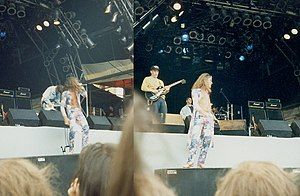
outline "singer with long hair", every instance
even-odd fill
[[[207,73],[202,73],[199,77],[194,84],[191,91],[193,102],[193,112],[191,120],[190,127],[188,133],[188,153],[189,151],[187,162],[184,166],[186,168],[194,167],[203,168],[206,159],[207,153],[211,143],[212,137],[214,133],[214,120],[215,118],[212,112],[211,107],[211,103],[210,98],[212,82],[212,76]]]
[[[82,111],[80,101],[80,96],[87,97],[87,93],[83,87],[81,83],[79,83],[78,79],[74,77],[68,77],[65,83],[65,90],[62,95],[61,106],[61,112],[64,118],[64,123],[70,127],[69,139],[70,145],[70,152],[72,153],[74,149],[74,141],[76,132],[82,131],[82,148],[86,146],[88,144],[89,132],[89,127],[86,119]]]

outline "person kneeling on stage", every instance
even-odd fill
[[[185,126],[185,132],[183,133],[188,133],[189,128],[190,124],[191,118],[193,111],[192,99],[190,97],[186,99],[186,105],[180,110],[180,114],[184,122]]]
[[[80,102],[80,96],[87,97],[87,93],[83,87],[79,82],[77,78],[73,77],[69,77],[66,81],[65,86],[65,90],[62,95],[61,106],[61,112],[64,118],[64,123],[70,127],[69,139],[70,143],[70,152],[73,152],[74,146],[75,133],[79,131],[82,131],[82,148],[86,146],[88,144],[89,132],[89,127],[86,119],[82,111],[81,105]]]
[[[41,103],[42,108],[45,110],[56,110],[55,106],[56,107],[60,107],[61,95],[63,91],[63,85],[59,85],[55,86],[51,86],[46,89],[42,96]]]

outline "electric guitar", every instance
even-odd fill
[[[54,103],[49,104],[43,103],[43,109],[47,111],[53,110],[57,111],[57,108],[60,108],[60,104],[57,103],[53,104]]]
[[[154,102],[158,100],[161,96],[166,94],[167,92],[165,88],[161,86],[157,88],[158,92],[157,93],[149,92],[145,92],[145,96],[148,101]],[[179,84],[185,84],[187,80],[183,79],[181,80],[180,80],[169,85],[168,85],[170,88]]]

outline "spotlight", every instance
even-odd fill
[[[80,20],[76,20],[73,24],[73,28],[78,31],[79,30],[80,30],[81,25],[81,21]]]
[[[176,47],[175,51],[177,54],[181,54],[182,52],[182,47]]]
[[[120,34],[121,34],[122,30],[122,27],[120,25],[116,30],[117,33]]]
[[[50,61],[46,61],[46,59],[43,63],[45,67],[49,67],[50,65]]]
[[[222,45],[224,45],[226,41],[226,38],[222,37],[219,39],[219,44]]]
[[[230,58],[232,54],[230,51],[227,51],[225,54],[225,58]]]
[[[195,31],[190,31],[189,33],[190,39],[196,39],[198,35],[199,34]]]
[[[181,43],[181,37],[176,37],[173,39],[173,43],[176,45],[180,45]]]
[[[284,39],[289,40],[290,39],[290,35],[288,34],[284,34],[283,38],[284,36]]]
[[[6,38],[7,34],[5,31],[0,31],[0,40],[2,41]]]
[[[57,43],[55,46],[56,49],[60,49],[62,47],[60,43]]]
[[[209,43],[213,43],[215,40],[215,36],[212,34],[208,36],[208,41]]]
[[[8,9],[7,7],[7,11],[8,15],[15,15],[17,11],[16,8],[15,4],[14,3],[10,3]]]
[[[123,36],[120,40],[124,45],[127,41],[127,40],[126,36]]]
[[[144,8],[142,6],[138,6],[136,7],[135,8],[135,15],[140,16],[144,13]]]
[[[243,25],[246,26],[250,26],[252,22],[252,18],[251,20],[249,13],[248,15],[247,13],[243,15],[244,20],[243,21]]]
[[[88,36],[87,33],[86,29],[81,29],[80,34],[81,38],[83,39],[87,39]]]
[[[253,44],[250,44],[246,46],[246,50],[251,51],[249,50],[253,50]]]
[[[298,34],[298,30],[296,29],[292,29],[291,32],[292,34],[297,35]]]
[[[226,10],[222,10],[223,20],[223,22],[224,24],[229,22],[230,21],[232,17],[231,16]]]
[[[233,12],[233,17],[234,15],[233,22],[235,24],[239,24],[242,20],[243,19],[239,16],[238,12]]]
[[[60,25],[60,20],[59,19],[60,15],[59,10],[55,10],[54,15],[54,19],[53,24],[57,26]]]
[[[161,49],[157,52],[160,54],[164,53],[163,52],[163,50]]]
[[[177,16],[173,16],[171,19],[171,22],[175,23],[176,21],[177,23]]]
[[[181,36],[182,40],[182,41],[186,42],[189,41],[189,35],[186,33],[185,33]]]
[[[129,52],[133,51],[134,47],[134,43],[133,42],[125,49]]]
[[[172,49],[172,47],[171,46],[167,46],[165,50],[165,53],[171,53]]]
[[[211,19],[212,21],[216,21],[220,18],[220,14],[216,12],[215,8],[211,8]]]
[[[0,0],[0,13],[1,13],[5,12],[7,7],[6,6],[4,0]]]
[[[240,55],[239,59],[240,61],[244,61],[245,60],[245,56],[241,55]]]
[[[76,17],[76,13],[72,11],[67,12],[65,14],[66,18],[71,19],[75,18]]]
[[[151,44],[147,44],[145,48],[146,51],[149,52],[153,50],[153,45]]]
[[[111,0],[106,8],[104,13],[107,14],[111,13],[111,11],[112,5]]]
[[[173,5],[173,9],[177,11],[179,11],[182,7],[180,3],[179,2],[175,2]]]
[[[183,15],[184,11],[182,11],[179,13],[179,17]]]
[[[264,21],[265,20],[263,23],[263,27],[264,29],[268,29],[272,27],[271,18],[269,17],[265,17]]]
[[[88,37],[87,37],[85,42],[86,42],[87,45],[89,49],[91,49],[95,47],[97,45]]]
[[[68,61],[69,60],[68,57],[63,57],[59,59],[59,62],[62,64],[66,64]]]
[[[44,22],[43,20],[43,24],[45,27],[49,27],[50,25],[50,24],[46,19]]]
[[[256,29],[257,28],[261,26],[262,24],[261,17],[258,15],[257,14],[254,18],[253,25]]]
[[[118,12],[115,12],[113,15],[111,22],[114,23],[116,23],[118,18],[118,14],[119,16]]]
[[[20,6],[18,7],[17,16],[19,18],[24,18],[26,16],[25,7],[24,6]]]
[[[36,28],[38,31],[42,31],[43,30],[42,26],[38,24],[37,26],[36,24]]]
[[[204,34],[202,32],[199,36],[199,39],[197,36],[197,40],[201,40],[201,42],[204,38]]]

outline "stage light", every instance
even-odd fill
[[[254,18],[253,25],[256,29],[257,28],[261,26],[262,24],[261,17],[258,15],[257,14]]]
[[[239,16],[238,12],[233,12],[233,16],[234,16],[233,20],[234,24],[239,24],[242,20],[243,19]]]
[[[177,36],[179,37],[175,37],[173,40],[173,43],[176,45],[180,45],[181,43],[181,37]]]
[[[78,31],[79,29],[80,31],[81,25],[81,21],[80,20],[76,20],[73,24],[73,28]]]
[[[246,46],[246,50],[248,50],[248,51],[253,49],[253,44],[250,44]]]
[[[193,30],[194,31],[190,31],[189,33],[190,39],[196,39],[198,35],[198,33],[197,32]]]
[[[118,18],[118,14],[119,16],[118,12],[115,12],[113,15],[111,22],[114,23],[116,23]]]
[[[179,13],[179,17],[183,15],[184,11],[182,11]]]
[[[223,23],[228,23],[231,19],[232,18],[230,14],[225,10],[222,10],[223,19]]]
[[[166,53],[171,53],[172,49],[172,47],[171,46],[167,46],[165,50]]]
[[[157,52],[160,54],[164,53],[163,52],[163,50],[161,49]]]
[[[219,44],[222,45],[224,45],[226,41],[226,38],[225,37],[221,37],[219,40]]]
[[[182,40],[182,41],[186,42],[189,41],[189,35],[186,33],[185,33],[181,36]]]
[[[269,17],[265,17],[264,19],[265,21],[263,23],[263,28],[266,29],[271,28],[272,27],[271,18]]]
[[[212,21],[216,21],[220,18],[220,14],[216,12],[218,11],[215,10],[215,8],[211,8],[211,19]]]
[[[284,36],[284,40],[285,38],[286,40],[290,39],[290,35],[288,34],[284,34],[283,38]]]
[[[297,35],[298,34],[298,30],[296,29],[292,29],[291,32],[292,34]]]
[[[80,34],[81,38],[83,39],[87,39],[88,36],[87,33],[86,29],[81,29]]]
[[[57,26],[60,25],[60,20],[59,19],[60,15],[59,10],[55,10],[54,15],[54,17],[53,24]]]
[[[60,43],[57,43],[55,46],[56,49],[60,49],[62,47]]]
[[[173,6],[174,10],[179,11],[182,7],[180,3],[178,2],[174,3]]]
[[[36,25],[36,29],[39,31],[42,31],[43,29],[41,25]]]
[[[120,34],[121,34],[122,30],[122,27],[120,25],[116,30],[117,33]]]
[[[227,59],[231,57],[232,53],[229,51],[228,50],[225,54],[225,58],[227,58]]]
[[[17,11],[16,8],[15,4],[14,3],[10,3],[8,9],[7,7],[7,11],[8,15],[15,15]]]
[[[186,23],[181,23],[180,26],[183,30],[186,26],[185,25],[185,24]]]
[[[146,51],[149,52],[153,50],[153,45],[151,44],[147,44],[145,48]]]
[[[45,27],[49,27],[50,25],[50,24],[46,19],[43,23],[43,24]]]
[[[91,49],[95,47],[96,45],[88,36],[85,41],[89,49]]]
[[[245,60],[245,56],[241,55],[239,58],[240,61],[244,61]]]
[[[61,24],[60,23],[59,18],[58,20],[54,20],[53,24],[57,26]]]
[[[6,6],[4,0],[0,0],[0,13],[1,13],[5,12],[7,7]]]
[[[243,21],[243,25],[246,26],[250,26],[252,22],[252,20],[249,14],[247,14],[247,13],[243,15],[244,20]]]
[[[171,19],[171,22],[175,23],[176,21],[177,23],[177,16],[173,16]]]
[[[133,42],[125,49],[129,52],[133,51],[134,47],[134,43]]]
[[[181,54],[183,50],[182,47],[176,47],[175,51],[177,54]]]
[[[7,34],[5,31],[0,31],[0,40],[2,41],[6,38]]]
[[[70,12],[66,12],[65,15],[68,19],[72,19],[76,17],[76,13],[72,11],[68,11]]]
[[[24,6],[20,6],[18,7],[17,16],[18,18],[22,18],[26,17],[25,7]]]
[[[144,13],[144,8],[141,6],[137,6],[139,7],[135,7],[135,15],[140,16]]]
[[[104,13],[107,14],[111,13],[111,11],[112,5],[111,0],[106,8]]]
[[[208,36],[208,41],[209,43],[213,43],[215,40],[215,36],[212,34]]]

